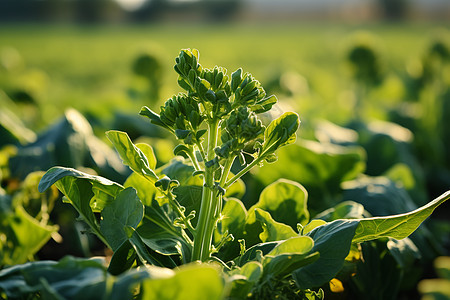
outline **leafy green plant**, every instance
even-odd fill
[[[323,291],[319,288],[333,279],[342,268],[350,251],[354,252],[357,244],[380,238],[402,239],[408,236],[441,204],[450,198],[449,191],[416,211],[398,215],[368,218],[345,218],[327,221],[310,219],[307,203],[308,194],[305,188],[297,182],[281,179],[267,186],[262,192],[257,202],[247,210],[239,198],[243,194],[241,177],[256,166],[275,162],[277,149],[294,143],[300,122],[296,113],[287,112],[266,124],[261,120],[270,118],[270,110],[277,100],[275,96],[268,96],[259,82],[250,74],[239,69],[229,75],[223,67],[205,68],[200,65],[198,50],[182,50],[176,61],[175,70],[178,74],[178,84],[186,91],[167,100],[158,113],[147,107],[141,109],[140,114],[149,118],[151,122],[171,132],[179,143],[174,149],[175,159],[158,169],[152,147],[146,144],[135,144],[125,132],[109,130],[106,134],[124,162],[133,172],[123,185],[105,178],[65,167],[52,167],[43,177],[39,185],[39,191],[44,192],[54,184],[64,195],[64,201],[71,204],[89,226],[90,230],[114,252],[107,270],[115,279],[125,277],[136,267],[147,275],[134,279],[133,284],[142,283],[140,292],[144,299],[181,299],[182,294],[169,291],[168,286],[176,285],[194,299],[251,298],[258,299],[287,298],[323,299]],[[29,277],[25,268],[17,271],[7,269],[0,272],[0,279]],[[40,283],[44,290],[58,293],[49,282],[41,279]],[[208,291],[202,292],[205,277],[215,282]],[[19,290],[2,287],[7,296],[13,297]],[[114,282],[105,276],[103,282]],[[22,290],[24,294],[38,290]],[[200,280],[187,280],[196,277]]]
[[[34,255],[40,250],[43,245],[49,241],[52,236],[56,241],[60,238],[57,225],[52,225],[50,221],[50,216],[54,203],[58,196],[57,190],[53,187],[41,194],[37,190],[38,183],[44,172],[31,172],[18,186],[15,190],[7,191],[0,187],[0,267],[21,264],[33,259]]]

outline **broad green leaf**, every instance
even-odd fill
[[[330,222],[339,219],[359,219],[364,217],[368,213],[365,213],[364,206],[356,202],[352,201],[344,201],[331,208],[330,208],[315,216],[315,218],[324,220]]]
[[[342,182],[353,179],[363,171],[365,167],[365,151],[360,147],[347,147],[329,144],[323,144],[311,141],[300,140],[296,143],[278,150],[278,161],[273,164],[266,164],[260,168],[256,168],[251,171],[263,185],[268,185],[280,178],[283,178],[299,182],[305,187],[308,192],[308,208],[310,212],[315,211],[322,211],[337,204],[333,199],[340,197]]]
[[[110,263],[108,267],[108,272],[113,275],[117,275],[121,274],[127,270],[129,270],[134,263],[136,258],[136,252],[129,241],[127,240],[115,250],[111,258]]]
[[[137,228],[137,232],[145,244],[150,248],[156,252],[165,255],[181,255],[184,262],[185,261],[189,261],[190,257],[191,246],[188,243],[183,237],[182,228],[174,226],[174,221],[177,216],[169,209],[167,204],[160,206],[156,200],[153,200],[151,206],[146,207],[145,210],[144,219],[141,225]]]
[[[263,273],[263,269],[261,263],[254,261],[248,262],[240,268],[237,268],[230,272],[231,277],[230,280],[231,281],[229,294],[227,296],[233,299],[244,299],[248,297],[251,291],[254,286],[258,281]]]
[[[304,236],[298,236],[287,239],[278,245],[266,255],[264,256],[263,263],[264,272],[263,277],[277,277],[282,278],[291,274],[295,270],[316,261],[319,257],[319,252],[312,253],[311,251],[314,245],[314,241],[310,237]]]
[[[116,277],[109,274],[104,267],[104,261],[97,259],[89,259],[75,258],[67,256],[58,262],[54,261],[38,261],[14,266],[0,271],[0,292],[5,293],[8,299],[34,299],[38,298],[51,299],[95,299],[132,300],[134,295],[133,291],[143,280],[151,278],[158,279],[173,277],[174,273],[171,269],[148,266],[144,268],[130,270]]]
[[[342,185],[344,191],[343,196],[346,199],[350,199],[363,205],[365,210],[369,212],[373,216],[385,216],[404,213],[411,211],[417,208],[417,205],[413,202],[411,198],[404,188],[398,186],[397,184],[386,177],[381,176],[377,177],[362,176],[357,179],[345,182]]]
[[[290,226],[274,221],[270,214],[262,209],[256,208],[254,211],[255,217],[261,224],[263,228],[263,232],[260,235],[260,239],[264,242],[276,241],[281,240],[287,239],[293,237],[297,235],[293,229]]]
[[[344,193],[344,197],[352,199],[357,202],[361,203],[368,212],[374,217],[391,216],[406,213],[414,210],[418,207],[413,201],[409,194],[399,185],[385,177],[371,177],[365,176],[355,180],[343,183]],[[420,226],[410,237],[419,249],[424,259],[432,259],[437,253],[439,245],[436,240],[436,236],[428,230],[426,226]]]
[[[144,214],[144,209],[143,205],[137,196],[136,190],[132,186],[121,191],[112,202],[105,206],[102,212],[102,219],[100,223],[100,229],[103,235],[107,240],[113,251],[116,251],[126,240],[130,238],[129,227],[135,229],[142,219]]]
[[[327,224],[327,222],[323,220],[317,219],[311,220],[306,226],[302,227],[301,232],[302,235],[305,235],[317,227]]]
[[[265,256],[263,262],[264,268],[264,272],[263,277],[269,278],[273,278],[273,277],[281,279],[285,278],[287,276],[291,275],[292,272],[304,266],[309,265],[318,260],[320,256],[318,251],[311,253],[306,253],[302,254],[296,253],[282,254],[275,256]]]
[[[312,249],[314,245],[314,241],[311,237],[305,236],[297,236],[284,240],[266,255],[275,256],[283,254],[288,254],[292,253],[303,254],[309,253]]]
[[[222,278],[217,269],[207,265],[186,265],[178,269],[172,277],[165,279],[148,279],[144,281],[142,285],[143,291],[143,300],[182,300],[186,299],[197,300],[216,300],[223,299],[224,285]]]
[[[28,214],[22,206],[17,206],[14,214],[7,215],[7,222],[12,230],[16,244],[11,255],[9,264],[18,264],[23,263],[32,258],[42,247],[46,243],[50,240],[52,233],[58,232],[58,226],[51,226],[39,223],[39,222]]]
[[[144,177],[133,172],[127,179],[124,184],[124,187],[132,187],[137,190],[137,194],[142,203],[146,206],[150,206],[152,202],[152,201],[156,196],[158,192],[157,188],[154,186],[155,185],[144,178]]]
[[[43,192],[53,184],[64,194],[64,201],[71,204],[78,212],[82,218],[89,226],[92,231],[106,244],[109,245],[100,231],[100,227],[96,218],[94,212],[101,210],[106,204],[110,203],[123,188],[121,185],[99,176],[90,175],[71,168],[55,167],[47,171],[41,180],[38,188],[40,192]]]
[[[47,171],[42,178],[39,184],[38,189],[41,193],[45,191],[52,185],[64,177],[68,176],[77,178],[81,179],[85,179],[91,182],[92,184],[97,183],[104,186],[110,186],[115,190],[119,191],[124,188],[119,184],[100,176],[91,175],[77,170],[72,168],[60,167],[53,167]],[[109,190],[108,193],[112,193]],[[113,192],[113,195],[117,194]]]
[[[109,276],[101,262],[93,259],[88,260],[69,257],[65,257],[60,262],[48,261],[41,261],[24,264],[0,271],[0,289],[4,289],[8,296],[12,298],[21,298],[26,299],[33,295],[37,296],[37,293],[56,296],[56,299],[98,299],[106,296],[106,278]]]
[[[262,146],[261,153],[272,153],[280,147],[285,145],[294,143],[296,139],[296,132],[300,124],[300,122],[297,114],[293,112],[287,112],[278,118],[272,121],[266,129],[264,133],[264,142]]]
[[[156,157],[153,149],[154,148],[149,145],[145,143],[138,143],[134,145],[143,152],[142,153],[145,155],[146,159],[147,158],[150,169],[154,170],[156,167],[157,162]]]
[[[143,176],[150,181],[154,182],[158,180],[158,177],[152,169],[149,164],[154,162],[154,157],[149,161],[144,152],[135,145],[133,143],[129,137],[125,132],[115,131],[112,130],[105,133],[110,141],[111,141],[118,152],[120,156],[124,163],[130,167],[133,171]],[[147,146],[145,150],[149,150]]]
[[[240,245],[238,240],[244,238],[245,222],[247,215],[247,211],[243,203],[239,199],[231,198],[226,198],[226,200],[222,210],[220,221],[217,223],[217,227],[214,236],[214,240],[216,244],[220,242],[221,239],[226,232],[233,235],[234,239],[233,241],[228,242],[221,248],[218,256],[225,261],[231,260],[238,256],[240,252]]]
[[[100,212],[106,204],[113,200],[115,196],[124,188],[119,184],[102,177],[88,174],[71,168],[59,167],[53,167],[46,172],[39,183],[38,189],[41,193],[47,190],[52,185],[56,183],[56,185],[61,192],[67,197],[68,197],[64,191],[61,188],[70,192],[69,188],[63,188],[61,184],[57,182],[65,177],[70,177],[77,178],[81,180],[88,181],[92,186],[92,190],[93,196],[90,197],[90,202],[88,202],[91,208],[95,212]],[[87,199],[83,199],[84,202]]]
[[[162,267],[166,267],[173,268],[177,266],[177,263],[169,256],[162,255],[158,253],[147,247],[140,236],[137,231],[130,227],[130,232],[131,234],[128,240],[136,252],[139,259],[143,264],[148,265],[152,265]]]
[[[60,120],[56,122],[47,130],[39,135],[38,139],[34,142],[18,147],[18,151],[15,156],[11,157],[9,161],[10,170],[13,177],[24,178],[32,171],[41,170],[47,170],[54,166],[58,165],[77,168],[84,167],[92,169],[97,173],[103,176],[107,174],[108,178],[113,178],[118,181],[124,180],[130,171],[123,165],[113,149],[94,135],[92,128],[87,120],[77,111],[73,109],[68,109]]]
[[[282,242],[280,241],[276,241],[274,242],[259,243],[247,249],[237,260],[237,265],[242,266],[249,262],[254,261],[257,259],[257,254],[259,251],[263,255],[265,255],[271,251],[278,245]]]
[[[358,226],[356,230],[355,235],[353,238],[353,243],[359,243],[361,242],[384,237],[389,237],[397,239],[402,239],[413,233],[423,221],[425,221],[438,206],[446,201],[450,198],[450,191],[447,192],[425,205],[411,212],[397,215],[382,217],[376,217],[357,220]]]
[[[296,182],[284,179],[279,179],[279,180],[266,187],[262,192],[258,201],[250,210],[250,211],[256,208],[259,208],[269,212],[273,219],[279,222],[289,225],[295,229],[298,223],[305,225],[309,220],[309,213],[307,209],[307,192],[305,188]]]
[[[179,204],[186,208],[185,215],[188,215],[192,210],[196,211],[196,215],[194,219],[191,220],[193,226],[197,225],[198,216],[200,209],[202,193],[202,187],[197,185],[189,185],[185,186],[179,186],[174,189],[173,192]]]
[[[307,289],[321,286],[329,281],[339,272],[343,265],[344,261],[350,250],[351,242],[357,226],[357,222],[345,220],[337,220],[335,221],[318,227],[309,232],[307,236],[311,237],[314,241],[314,246],[310,252],[319,252],[320,258],[313,263],[304,267],[298,269],[293,272],[293,276],[299,289]]]
[[[107,245],[108,245],[106,240],[100,231],[100,227],[92,209],[89,200],[93,197],[92,186],[89,181],[80,179],[73,177],[68,176],[62,178],[56,182],[56,186],[65,196],[63,199],[64,202],[69,203],[77,210],[81,217],[83,221],[87,223],[92,231]]]
[[[201,179],[197,176],[192,176],[195,169],[192,165],[188,164],[188,161],[180,158],[181,157],[177,157],[172,159],[168,164],[163,167],[161,172],[166,175],[171,179],[179,182],[181,186],[186,185],[197,185],[201,186],[203,183]]]
[[[0,129],[2,132],[2,139],[0,143],[0,148],[8,144],[16,144],[18,141],[22,144],[31,143],[36,140],[36,134],[25,126],[19,117],[18,117],[10,110],[7,107],[3,106],[0,112]]]

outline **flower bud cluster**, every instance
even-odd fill
[[[255,113],[245,106],[241,106],[237,110],[233,110],[223,124],[221,136],[222,145],[214,150],[219,157],[227,158],[231,155],[239,155],[245,146],[260,137],[264,132],[265,128],[257,117]]]
[[[185,94],[178,94],[165,102],[165,105],[161,107],[160,120],[169,128],[173,129],[178,139],[183,139],[185,144],[193,144],[206,132],[203,130],[198,130],[203,120],[202,116],[199,109],[198,103]]]
[[[232,103],[233,108],[241,106],[250,106],[255,104],[263,99],[266,95],[265,91],[261,85],[252,75],[248,73],[242,74],[242,69],[240,68],[232,73],[231,90],[234,95],[233,105]]]

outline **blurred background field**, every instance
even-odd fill
[[[231,73],[240,67],[260,81],[268,93],[279,97],[278,113],[290,110],[297,112],[302,122],[297,143],[279,152],[279,161],[245,178],[247,186],[243,199],[247,207],[256,201],[261,189],[280,177],[296,180],[305,186],[309,193],[308,203],[312,216],[347,200],[359,202],[373,215],[403,213],[423,204],[450,189],[450,4],[446,1],[315,1],[314,5],[301,1],[239,1],[147,1],[133,9],[131,1],[121,5],[114,1],[22,1],[6,0],[0,4],[0,198],[0,216],[8,211],[5,207],[24,206],[32,216],[36,208],[30,204],[48,196],[33,193],[37,178],[27,175],[58,165],[81,168],[122,183],[130,172],[121,165],[104,134],[109,129],[125,130],[135,140],[144,140],[153,146],[160,166],[170,162],[173,141],[137,114],[144,104],[155,110],[174,94],[180,92],[173,66],[180,49],[195,48],[201,52],[200,62],[205,67],[223,66]],[[431,261],[436,257],[450,255],[450,229],[447,203],[435,211],[436,222],[428,223],[430,231],[423,230],[413,239],[419,248],[409,249],[408,263],[396,261],[403,274],[396,284],[407,300],[422,274],[436,278]],[[64,246],[56,243],[56,236],[37,254],[37,258],[58,258],[68,253],[88,257],[97,251],[99,246],[78,231],[83,226],[73,220],[77,215],[57,200],[49,224],[59,224],[61,236],[77,236],[72,240],[66,237]],[[0,266],[22,263],[37,253],[40,247],[26,250],[23,259],[10,260],[0,257]],[[359,287],[351,287],[363,294],[373,282],[360,277]],[[386,283],[382,278],[373,287],[375,296]],[[385,255],[387,247],[377,244],[379,255]],[[378,299],[398,294],[385,291]],[[9,225],[0,222],[0,229],[6,229]],[[4,253],[20,246],[12,245]]]
[[[346,120],[352,113],[352,80],[347,57],[353,39],[363,33],[374,39],[387,78],[381,86],[377,87],[378,95],[374,95],[374,107],[381,111],[372,113],[379,114],[405,99],[407,92],[402,84],[403,76],[416,76],[410,72],[420,72],[422,58],[428,51],[434,38],[445,30],[445,24],[416,23],[352,25],[338,24],[330,22],[297,22],[269,23],[196,24],[153,24],[118,26],[85,25],[81,26],[59,25],[4,25],[0,26],[2,64],[1,87],[10,98],[20,97],[20,91],[27,93],[39,107],[39,116],[30,119],[25,115],[21,118],[36,130],[51,123],[69,107],[106,119],[115,111],[132,112],[144,104],[156,106],[179,90],[176,84],[176,75],[172,70],[175,56],[181,48],[198,48],[202,53],[202,60],[205,66],[223,65],[231,72],[240,66],[246,71],[250,72],[266,86],[281,84],[294,94],[278,96],[295,102],[302,119],[323,118],[338,122]],[[132,65],[141,54],[149,54],[157,61],[159,73],[156,84],[159,91],[157,98],[153,96],[136,98],[129,91],[143,89],[144,80],[133,73]]]

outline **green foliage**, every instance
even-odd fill
[[[146,144],[135,144],[127,133],[116,130],[107,131],[106,135],[132,173],[123,185],[100,176],[66,167],[52,167],[39,182],[39,191],[44,192],[54,185],[64,194],[64,202],[72,204],[89,228],[114,253],[107,267],[95,261],[67,257],[59,262],[44,261],[15,266],[0,271],[0,295],[12,298],[36,296],[55,298],[78,298],[84,290],[86,297],[162,299],[223,299],[271,299],[278,298],[323,299],[323,288],[346,268],[351,259],[373,250],[367,241],[389,238],[390,260],[405,268],[418,257],[412,242],[395,242],[409,236],[440,205],[450,198],[450,191],[414,211],[406,202],[403,214],[390,213],[371,217],[370,205],[358,200],[371,198],[365,192],[383,187],[382,196],[400,198],[392,186],[379,184],[375,178],[360,179],[365,166],[365,153],[360,146],[296,140],[296,132],[300,124],[298,114],[288,111],[273,120],[267,120],[277,98],[267,95],[260,82],[240,68],[229,75],[223,67],[206,68],[199,64],[199,51],[187,49],[180,52],[174,68],[178,76],[178,85],[185,91],[167,100],[157,113],[144,106],[139,113],[172,135],[176,143],[173,153],[179,157],[159,167],[152,147]],[[237,183],[249,171],[256,172],[254,177],[267,185],[259,195],[258,201],[251,206],[239,200],[245,192]],[[370,272],[360,265],[359,269],[366,275]]]
[[[50,224],[50,213],[57,196],[55,189],[51,187],[45,194],[36,194],[37,185],[43,174],[42,172],[35,172],[29,174],[17,191],[9,194],[1,187],[0,190],[0,267],[25,263],[33,257],[52,236],[57,237],[58,226]]]

